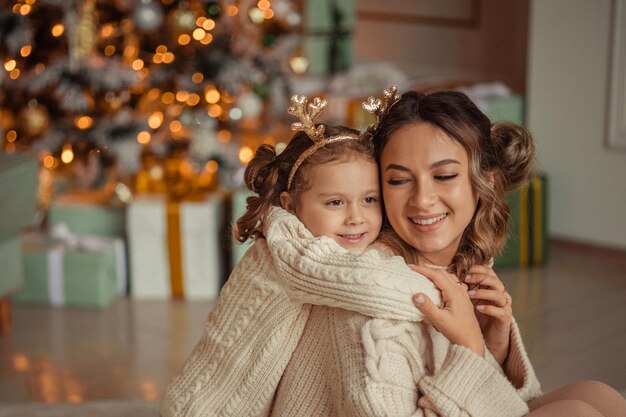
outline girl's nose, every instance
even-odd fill
[[[346,222],[348,224],[360,224],[364,222],[363,210],[362,209],[359,205],[351,205],[349,208],[348,217],[347,215]]]

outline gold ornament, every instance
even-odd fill
[[[71,35],[70,44],[70,55],[73,61],[76,63],[91,54],[95,47],[97,40],[96,27],[97,25],[95,11],[95,0],[86,0],[79,14],[75,29]]]
[[[44,106],[31,101],[26,108],[23,109],[20,113],[21,124],[26,134],[30,136],[39,136],[47,130],[49,125],[49,117],[48,112]]]

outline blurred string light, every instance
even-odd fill
[[[74,153],[71,144],[68,143],[63,146],[61,154],[61,160],[66,164],[68,164],[73,161],[74,157]]]
[[[240,148],[239,154],[239,158],[240,162],[244,164],[248,164],[252,159],[254,155],[254,153],[252,149],[248,146],[244,146]]]
[[[65,31],[65,27],[62,23],[58,23],[54,25],[53,25],[51,29],[51,32],[52,36],[56,37],[60,37],[64,32]]]

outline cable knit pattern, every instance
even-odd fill
[[[426,294],[436,304],[441,304],[441,294],[432,282],[409,268],[401,257],[391,255],[385,247],[379,245],[362,253],[352,253],[343,248],[332,239],[324,236],[315,238],[295,216],[280,208],[274,207],[267,218],[265,232],[276,267],[281,271],[280,278],[289,297],[304,303],[337,307],[359,312],[374,317],[413,321],[421,321],[424,315],[413,305],[412,296],[420,292]]]
[[[233,272],[209,316],[202,336],[180,373],[167,388],[161,404],[161,416],[250,416],[411,415],[446,415],[448,409],[458,411],[469,401],[462,394],[442,400],[436,390],[442,385],[437,378],[430,381],[425,377],[438,373],[451,348],[447,340],[426,323],[410,299],[415,292],[425,292],[436,302],[440,302],[439,293],[427,279],[412,271],[398,258],[379,248],[357,255],[345,251],[331,239],[313,238],[296,218],[281,210],[274,210],[268,219],[267,238],[275,246],[270,249],[265,239],[258,239]],[[524,391],[524,396],[533,397],[534,376],[515,325],[507,366],[514,374],[515,385]],[[506,381],[499,366],[476,356],[470,361],[476,369],[475,375],[497,375],[506,394],[516,395],[515,388]],[[452,361],[446,369],[464,365]]]

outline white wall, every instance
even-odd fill
[[[540,168],[548,174],[550,183],[549,219],[551,236],[617,248],[626,248],[626,151],[606,148],[606,126],[608,75],[610,52],[611,0],[531,0],[527,84],[527,124],[537,143]]]

